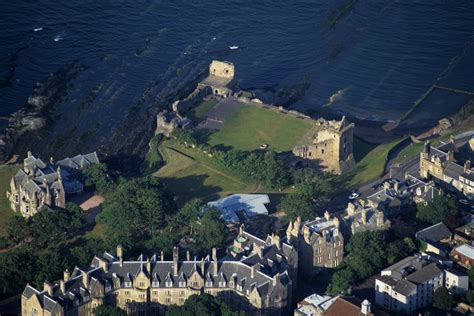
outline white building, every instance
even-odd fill
[[[409,314],[418,309],[430,305],[432,301],[434,291],[443,285],[444,277],[444,273],[435,263],[431,263],[418,257],[410,256],[391,266],[382,271],[380,276],[376,278],[375,288],[376,296],[376,303],[388,310],[395,311],[400,311]]]
[[[294,316],[319,316],[323,314],[334,302],[339,296],[333,297],[325,295],[319,295],[315,293],[305,298],[303,301],[302,301],[297,304],[297,307],[294,312]]]
[[[265,194],[234,194],[224,198],[214,201],[208,203],[209,206],[213,206],[219,209],[221,213],[221,219],[228,223],[237,223],[258,215],[268,215],[268,211],[266,205],[270,203],[269,196]]]
[[[445,287],[453,293],[458,294],[463,294],[467,292],[468,291],[469,283],[469,277],[465,274],[457,270],[452,268],[447,268],[449,269],[445,269]]]

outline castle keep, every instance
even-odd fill
[[[307,139],[305,144],[294,147],[293,154],[298,157],[311,160],[319,160],[322,167],[329,171],[339,174],[352,167],[355,163],[353,155],[353,137],[354,123],[350,123],[344,115],[340,121],[333,120],[317,119],[313,134]]]

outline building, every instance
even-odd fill
[[[371,316],[389,316],[386,312],[380,310],[376,307],[372,307],[371,303],[366,299],[362,302],[358,299],[354,297],[337,297],[335,301],[321,314],[324,316],[362,316],[366,315]]]
[[[76,179],[75,175],[83,169],[92,164],[99,163],[96,152],[64,159],[56,162],[51,158],[47,164],[40,159],[34,156],[29,151],[27,157],[23,160],[23,166],[12,178],[10,182],[10,191],[6,193],[7,197],[10,202],[10,206],[14,211],[19,213],[24,217],[29,217],[34,215],[39,211],[45,208],[54,207],[65,208],[67,194],[79,193],[83,191],[83,185],[80,181]]]
[[[462,244],[462,245],[455,247],[451,252],[451,258],[452,258],[460,265],[467,269],[473,268],[474,264],[474,247],[470,245]]]
[[[280,243],[278,238],[264,241],[242,231],[240,237],[246,237],[251,249],[244,249],[235,255],[218,259],[216,249],[212,249],[212,255],[202,259],[191,258],[188,251],[185,259],[180,258],[178,248],[174,247],[172,260],[167,260],[162,253],[146,258],[142,255],[135,260],[124,261],[122,246],[118,246],[116,256],[106,253],[100,257],[94,257],[90,268],[86,270],[75,269],[72,273],[65,271],[63,279],[53,284],[45,282],[43,290],[37,290],[28,284],[22,294],[22,315],[92,315],[93,308],[102,304],[109,304],[125,309],[131,315],[157,314],[163,312],[164,307],[172,304],[181,305],[193,294],[207,293],[221,298],[236,308],[255,314],[269,313],[276,315],[288,313],[291,305],[291,296],[293,285],[290,275],[297,266],[297,254],[291,245]]]
[[[313,135],[308,138],[304,144],[293,147],[293,154],[298,157],[311,160],[318,160],[321,166],[327,170],[335,173],[340,174],[344,171],[350,169],[355,163],[353,155],[353,137],[354,123],[350,123],[343,115],[341,121],[331,121],[320,118],[316,122]]]
[[[266,205],[270,203],[269,196],[266,194],[233,194],[231,195],[216,201],[209,202],[208,205],[215,207],[221,211],[221,219],[227,223],[236,223],[245,221],[259,215],[268,215],[268,211]]]
[[[415,233],[415,238],[422,242],[422,243],[426,245],[425,249],[422,251],[432,253],[445,257],[448,255],[449,251],[450,244],[453,239],[453,233],[449,229],[444,223],[441,222],[436,224],[429,227],[423,229]]]
[[[465,274],[454,268],[447,268],[444,270],[445,282],[445,287],[450,291],[453,293],[460,295],[464,294],[468,291],[469,285],[469,279],[468,275]]]
[[[434,291],[443,285],[444,274],[437,264],[428,261],[415,256],[410,256],[391,266],[382,271],[380,276],[377,277],[375,282],[376,302],[379,306],[391,311],[397,311],[411,314],[416,310],[422,308],[431,304]]]
[[[463,225],[459,227],[454,230],[454,241],[457,243],[464,244],[473,245],[474,235],[474,215],[467,216],[464,221],[464,225]]]
[[[294,312],[294,316],[320,316],[337,300],[338,296],[334,297],[326,295],[319,295],[314,293],[298,303],[297,307]]]
[[[434,183],[430,182],[423,185],[418,186],[415,190],[415,193],[413,197],[413,201],[417,204],[421,204],[426,205],[431,202],[436,198],[434,197],[442,196],[444,195],[442,190],[441,189],[436,187]]]
[[[189,127],[192,123],[190,119],[183,117],[178,114],[174,112],[169,112],[165,110],[157,114],[157,127],[155,131],[155,135],[162,134],[169,138],[177,128],[184,128]]]
[[[297,247],[299,254],[299,273],[310,276],[322,269],[327,268],[335,268],[342,262],[344,251],[344,238],[340,232],[339,223],[339,219],[335,217],[331,219],[329,212],[326,211],[324,218],[316,218],[315,220],[302,223],[299,216],[295,221],[290,223],[287,229],[286,234],[287,241]]]
[[[417,189],[425,183],[413,177],[408,177],[405,181],[393,180],[384,181],[382,188],[378,191],[367,197],[364,203],[364,207],[373,207],[384,211],[389,214],[400,212],[401,208],[412,203],[414,194]]]
[[[432,147],[428,141],[424,145],[423,151],[420,154],[420,177],[428,179],[432,178],[437,181],[445,184],[449,189],[456,190],[467,196],[474,196],[474,171],[471,167],[471,158],[474,157],[472,149],[466,145],[463,153],[459,152],[459,156],[463,156],[463,162],[458,161],[455,157],[455,150],[457,153],[458,149],[454,145],[454,138],[452,141],[438,148]]]
[[[343,219],[344,226],[349,228],[351,234],[367,231],[374,231],[385,230],[390,228],[391,221],[384,217],[384,213],[376,208],[368,206],[369,207],[364,207],[360,205],[349,202],[346,210],[346,214]]]
[[[232,62],[225,61],[221,61],[213,60],[209,67],[209,75],[203,81],[199,83],[199,86],[210,87],[213,95],[224,97],[230,96],[233,91],[229,88],[234,78],[235,72],[235,68]]]

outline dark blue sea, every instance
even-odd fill
[[[154,96],[159,97],[196,79],[212,59],[224,59],[235,63],[238,83],[242,88],[278,92],[300,85],[307,86],[291,106],[303,110],[313,110],[325,107],[336,113],[345,113],[361,119],[388,121],[400,118],[431,85],[436,84],[474,92],[474,0],[404,0],[394,1],[372,0],[347,1],[319,0],[243,1],[178,0],[173,1],[117,0],[79,0],[63,1],[41,0],[3,0],[0,9],[0,116],[6,116],[20,108],[31,94],[37,82],[70,62],[79,62],[88,68],[75,79],[59,111],[58,133],[67,131],[72,124],[79,125],[82,131],[90,130],[104,139],[120,125],[133,106],[149,106],[154,97],[142,98],[151,85]],[[458,106],[447,98],[426,107],[433,121]],[[93,102],[79,115],[79,107],[93,88],[102,87]],[[267,96],[269,102],[279,102],[278,97]],[[239,46],[231,51],[228,46]]]

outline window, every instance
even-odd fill
[[[171,281],[167,281],[165,285],[167,286],[165,287],[172,287],[172,282]]]
[[[125,296],[130,296],[130,291],[125,291]]]
[[[143,282],[139,282],[139,287],[145,287],[145,282],[141,281]]]
[[[206,283],[206,287],[212,287],[212,282],[211,281],[207,281]]]
[[[219,283],[219,287],[225,287],[226,285],[227,284],[223,281],[220,281]]]
[[[179,282],[179,287],[185,287],[186,286],[186,282],[182,281]]]
[[[37,316],[37,312],[38,313],[36,309],[34,308],[32,308],[31,311],[31,316]]]
[[[138,295],[139,299],[145,299],[145,294],[140,294]]]
[[[180,291],[179,294],[180,296],[184,296],[185,295],[185,291]]]
[[[131,282],[125,282],[125,287],[131,287],[132,286]]]
[[[179,301],[180,304],[183,304],[185,300],[186,299],[180,298]]]
[[[18,205],[19,201],[19,196],[17,193],[15,196],[15,203],[17,203]]]
[[[166,298],[165,301],[168,305],[169,304],[171,303],[171,298]]]
[[[159,282],[157,281],[153,281],[152,283],[152,287],[159,287]]]

